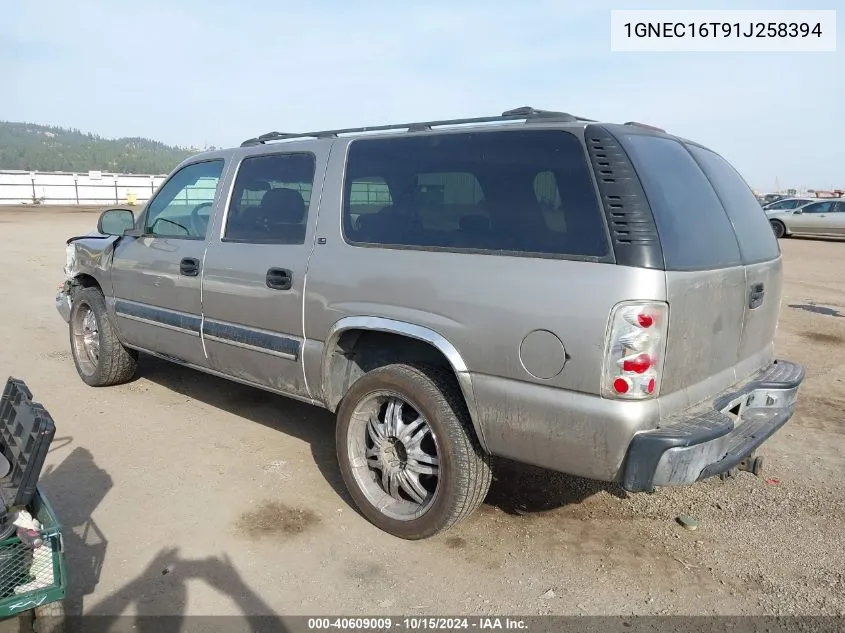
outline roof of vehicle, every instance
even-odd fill
[[[563,112],[537,109],[526,106],[506,111],[499,115],[457,119],[439,120],[351,128],[345,128],[305,132],[269,132],[242,142],[241,147],[250,147],[265,144],[269,142],[299,139],[331,139],[343,136],[355,137],[370,134],[374,132],[428,132],[436,128],[472,127],[484,125],[499,124],[495,127],[511,127],[510,125],[521,121],[525,123],[541,123],[583,125],[599,122],[595,120]],[[666,132],[660,128],[636,122],[628,122],[624,125],[640,127],[662,133]]]

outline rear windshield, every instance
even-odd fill
[[[631,134],[623,136],[623,141],[637,172],[653,212],[660,238],[666,268],[670,270],[696,270],[741,265],[741,258],[739,248],[731,223],[713,187],[688,151],[678,142],[668,138],[639,134]]]
[[[672,270],[695,270],[725,267],[771,260],[779,256],[779,247],[762,209],[745,181],[730,164],[714,152],[695,146],[686,146],[673,139],[641,134],[631,134],[623,136],[623,141],[639,176],[653,212],[660,237],[666,268]]]
[[[605,226],[581,141],[567,131],[528,131],[499,131],[356,140],[349,145],[345,183],[343,230],[350,243],[504,253],[603,258],[610,253]]]
[[[715,189],[732,223],[738,240],[743,262],[749,264],[775,259],[780,252],[778,243],[765,215],[748,184],[731,164],[714,152],[700,147],[689,145],[689,150],[698,162]]]

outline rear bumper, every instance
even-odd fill
[[[785,361],[775,361],[772,365],[739,386],[735,386],[706,404],[683,411],[665,420],[659,429],[637,433],[630,443],[623,468],[622,487],[631,492],[647,491],[659,486],[690,484],[731,469],[763,443],[792,417],[799,387],[804,377],[804,367]]]

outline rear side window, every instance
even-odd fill
[[[309,153],[278,153],[244,158],[237,174],[228,211],[223,241],[281,244],[303,244],[306,232],[308,211],[315,170],[315,156]]]
[[[503,131],[380,139],[363,139],[350,143],[345,182],[343,229],[350,243],[458,250],[489,251],[525,254],[602,258],[610,254],[606,231],[581,141],[568,131]]]
[[[834,207],[836,203],[832,201],[826,201],[824,202],[819,202],[810,204],[802,208],[802,212],[806,214],[825,213],[832,212]]]
[[[733,226],[738,241],[743,262],[748,264],[771,260],[777,258],[780,252],[777,241],[766,217],[749,186],[739,173],[723,158],[710,150],[690,145],[688,149],[697,161],[714,188]]]
[[[622,137],[623,143],[635,167],[652,210],[660,238],[666,268],[670,270],[697,270],[741,265],[740,251],[732,225],[711,183],[686,148],[673,139],[642,134],[629,134]]]

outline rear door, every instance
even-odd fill
[[[186,164],[171,175],[149,202],[141,218],[143,233],[140,237],[123,237],[117,243],[111,268],[115,315],[122,339],[131,346],[164,354],[176,360],[202,366],[207,364],[200,337],[201,310],[201,277],[207,230],[224,167],[223,157]]]
[[[668,137],[639,132],[621,134],[622,142],[634,165],[653,213],[664,257],[670,320],[661,391],[663,395],[678,391],[686,391],[682,404],[703,400],[770,362],[780,302],[781,268],[779,248],[763,212],[745,181],[724,159],[709,150]]]
[[[211,368],[234,378],[288,394],[309,397],[301,362],[303,335],[303,295],[307,263],[314,240],[314,222],[309,221],[317,212],[319,192],[330,146],[328,142],[311,145],[319,148],[314,151],[298,151],[285,148],[250,154],[243,158],[237,170],[227,210],[221,222],[221,231],[209,244],[205,259],[203,278],[203,338]]]
[[[769,361],[773,350],[773,340],[776,332],[781,300],[782,266],[779,246],[764,215],[757,204],[751,189],[734,167],[718,154],[699,146],[689,145],[688,149],[712,185],[733,227],[745,271],[745,289],[743,299],[743,323],[737,362],[736,378],[741,379]]]

